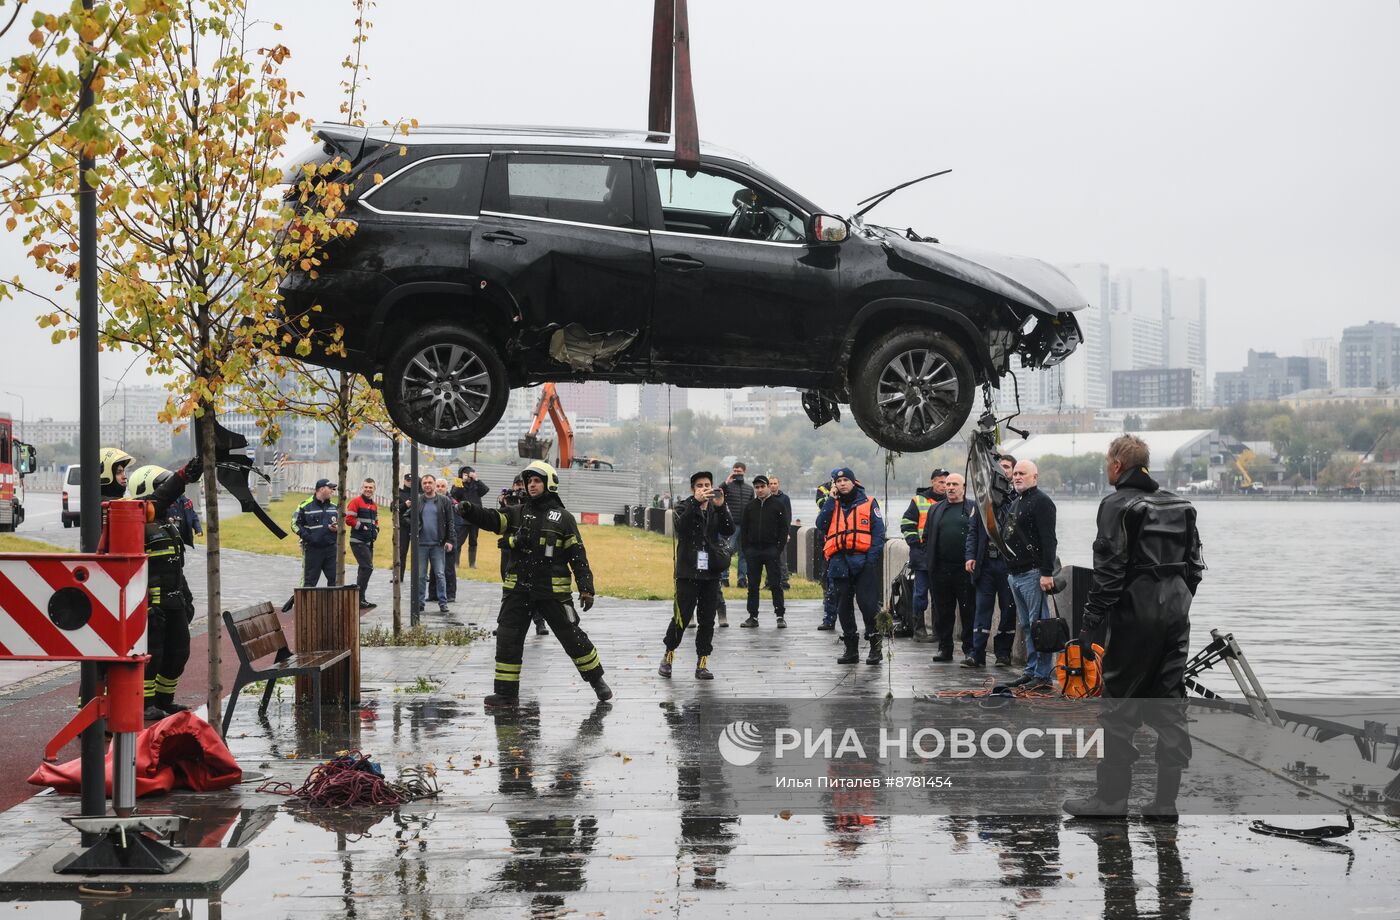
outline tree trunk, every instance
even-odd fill
[[[337,474],[338,514],[340,522],[344,522],[348,490],[347,486],[349,450],[352,377],[349,372],[341,372],[337,402],[335,407],[336,423],[339,433],[337,440]],[[345,585],[346,556],[349,531],[343,525],[338,532],[335,569],[336,585]]]
[[[401,632],[401,573],[399,565],[401,541],[403,537],[401,533],[398,495],[401,459],[399,439],[396,432],[392,438],[392,477],[387,489],[385,504],[392,509],[392,574],[393,600],[392,611],[393,633],[397,638]]]
[[[208,669],[208,721],[217,733],[222,731],[222,700],[221,655],[222,651],[220,525],[218,502],[215,427],[216,414],[213,406],[205,405],[198,447],[204,471],[205,526],[206,548]]]

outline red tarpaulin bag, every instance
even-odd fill
[[[228,788],[242,781],[241,769],[214,729],[190,710],[161,720],[138,734],[136,742],[136,793],[138,797],[167,792],[177,788],[208,791]],[[74,760],[61,765],[42,763],[27,781],[35,786],[51,786],[60,793],[75,794],[80,791],[81,760]],[[106,758],[106,794],[111,795],[112,775],[111,751]]]

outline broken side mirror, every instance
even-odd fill
[[[827,243],[839,243],[845,241],[849,234],[849,224],[841,218],[825,214],[815,214],[808,219],[807,232],[809,242],[818,244]]]

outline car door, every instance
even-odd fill
[[[514,301],[524,326],[522,342],[535,355],[533,379],[547,379],[586,369],[562,361],[549,349],[552,332],[563,327],[569,333],[571,345],[585,344],[578,337],[591,336],[594,344],[621,346],[620,353],[592,370],[605,377],[610,362],[626,367],[644,367],[647,355],[646,333],[653,292],[652,256],[636,160],[613,155],[499,152],[490,159],[480,216],[470,244],[469,265],[485,282],[502,285]]]
[[[647,171],[652,217],[652,245],[656,268],[656,297],[652,320],[652,362],[654,374],[672,382],[726,385],[738,383],[813,384],[831,371],[827,358],[833,352],[839,277],[839,247],[807,244],[804,213],[753,176],[725,166],[705,165],[691,173],[659,159]]]

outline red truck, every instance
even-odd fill
[[[0,532],[16,530],[24,520],[23,493],[23,476],[36,471],[35,450],[32,445],[16,440],[13,435],[13,419],[9,414],[0,413]]]

